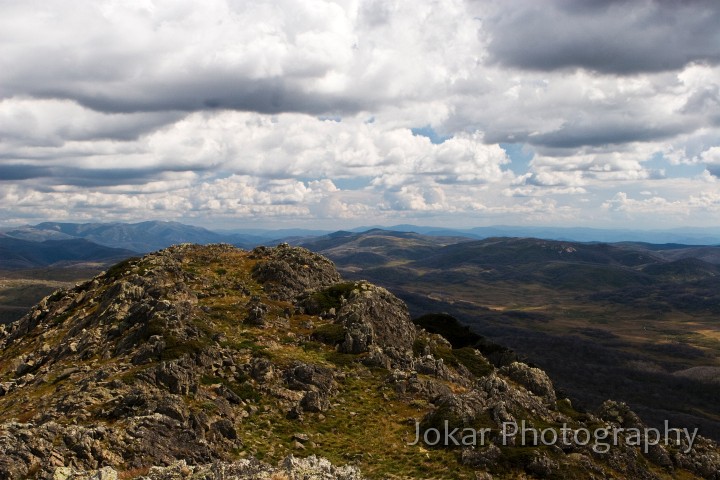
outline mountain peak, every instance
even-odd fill
[[[154,466],[152,478],[162,479],[214,471],[213,463],[241,478],[273,474],[302,479],[302,470],[326,478],[395,477],[411,478],[430,476],[468,478],[476,475],[588,477],[657,478],[674,468],[690,478],[718,470],[720,457],[713,442],[697,438],[692,445],[661,446],[645,452],[627,442],[601,455],[575,438],[562,448],[503,442],[502,428],[525,421],[534,427],[586,429],[642,423],[620,404],[609,404],[598,414],[576,412],[567,399],[559,398],[545,372],[511,360],[494,366],[474,347],[455,348],[443,337],[413,326],[405,304],[387,290],[363,281],[343,282],[331,261],[307,250],[286,245],[248,251],[221,244],[206,246],[183,244],[138,258],[128,259],[91,280],[45,298],[24,317],[0,332],[0,477],[4,478],[87,478],[88,471],[120,471],[125,479],[145,475]],[[488,432],[476,446],[449,444],[444,449],[412,442],[416,432],[446,427]]]

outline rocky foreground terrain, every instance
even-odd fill
[[[568,399],[559,398],[545,372],[505,357],[492,363],[474,348],[453,349],[447,339],[415,327],[404,304],[385,289],[363,282],[343,282],[331,261],[305,250],[284,245],[245,251],[224,245],[206,246],[181,245],[119,264],[92,280],[47,297],[21,319],[0,331],[0,479],[220,479],[243,478],[291,479],[430,478],[624,478],[631,479],[686,478],[720,479],[720,454],[715,443],[703,438],[656,445],[631,440],[626,432],[645,429],[640,419],[624,405],[609,400],[595,413],[576,411]],[[505,425],[522,423],[535,430],[626,429],[606,451],[571,434],[564,442],[529,444],[500,434]],[[475,446],[414,444],[416,431],[449,428],[488,432]]]

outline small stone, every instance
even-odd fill
[[[307,434],[301,433],[295,433],[292,437],[292,439],[302,443],[305,443],[309,441],[309,437]]]
[[[99,470],[93,475],[91,476],[89,480],[117,480],[118,476],[117,472],[111,467],[104,467]]]
[[[55,469],[53,476],[53,480],[68,480],[71,476],[73,473],[72,469],[69,467],[62,466],[64,467],[59,467]]]

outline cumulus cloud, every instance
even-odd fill
[[[506,176],[501,167],[509,162],[505,153],[498,145],[486,145],[479,134],[460,134],[441,144],[434,144],[426,137],[414,135],[410,129],[387,127],[377,122],[369,123],[360,118],[349,118],[342,121],[323,120],[305,115],[286,114],[270,117],[263,114],[227,111],[191,114],[171,125],[145,135],[136,142],[83,141],[68,139],[47,145],[44,136],[39,136],[35,146],[29,136],[22,145],[5,144],[5,156],[16,163],[6,163],[8,175],[17,178],[46,177],[48,182],[65,183],[83,177],[88,180],[106,175],[118,183],[135,178],[139,183],[154,178],[161,173],[191,171],[208,176],[226,174],[248,175],[263,178],[338,178],[404,175],[428,177],[440,182],[460,182],[481,183],[499,180]],[[54,129],[68,131],[68,125]]]
[[[636,191],[654,192],[641,204],[673,210],[680,201],[687,216],[710,212],[699,194],[717,179],[720,138],[720,38],[716,30],[719,7],[711,1],[677,3],[649,0],[638,2],[515,2],[447,0],[422,3],[399,0],[276,1],[210,0],[201,5],[189,0],[77,1],[0,1],[0,198],[13,209],[0,215],[3,224],[33,219],[136,219],[155,216],[180,219],[260,219],[359,223],[419,219],[462,222],[563,222],[578,218],[611,221],[614,212],[632,208]],[[505,143],[523,145],[531,161],[505,153]],[[675,182],[680,171],[687,181]]]
[[[0,130],[3,134],[2,139],[4,148],[30,145],[39,146],[57,146],[66,142],[94,140],[106,140],[129,141],[136,140],[141,136],[180,119],[181,115],[176,112],[159,112],[136,114],[105,114],[87,109],[72,101],[52,99],[41,100],[24,97],[14,97],[0,100]]]
[[[713,147],[702,153],[701,157],[702,161],[706,164],[706,172],[717,178],[720,178],[720,147]]]
[[[692,66],[680,74],[659,73],[628,77],[590,73],[582,70],[561,73],[531,72],[515,72],[486,67],[486,71],[492,74],[492,88],[487,92],[477,92],[463,96],[445,122],[452,129],[472,125],[483,131],[487,142],[526,143],[543,153],[554,155],[567,155],[585,147],[596,147],[611,151],[623,148],[625,144],[634,142],[657,143],[665,142],[709,128],[714,128],[716,111],[711,109],[695,109],[686,107],[693,97],[720,83],[720,67]]]
[[[407,2],[326,2],[319,0],[262,2],[209,0],[200,8],[191,0],[148,2],[101,2],[85,0],[68,5],[62,2],[6,2],[0,24],[7,47],[0,54],[0,65],[5,65],[0,96],[29,95],[36,97],[70,99],[86,107],[103,112],[191,111],[230,109],[267,113],[302,112],[310,114],[335,113],[347,114],[434,95],[453,79],[464,77],[473,63],[477,44],[476,25],[463,19],[467,12],[462,0],[450,0],[420,5]]]
[[[700,157],[705,164],[716,166],[720,166],[720,146],[714,146],[703,152]]]

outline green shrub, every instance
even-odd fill
[[[413,344],[413,352],[415,356],[419,356],[423,354],[428,344],[427,340],[420,338],[416,338]]]
[[[447,364],[456,368],[461,364],[467,368],[471,373],[477,377],[483,377],[491,373],[494,369],[493,365],[488,362],[483,356],[476,354],[476,350],[471,347],[465,347],[457,349],[452,349],[440,346],[432,352],[435,357],[441,359]]]
[[[210,375],[205,374],[201,376],[200,383],[203,385],[212,385],[219,384],[223,382],[221,378]]]
[[[483,338],[482,337],[470,331],[469,327],[461,325],[459,321],[454,317],[448,314],[442,313],[436,314],[427,314],[413,320],[414,323],[431,333],[439,334],[445,338],[452,344],[453,348],[460,348],[473,345]]]
[[[339,366],[348,366],[353,364],[357,359],[357,355],[341,353],[332,351],[334,352],[329,352],[326,356],[327,360]]]
[[[259,401],[262,397],[249,382],[246,381],[247,377],[243,375],[239,380],[241,382],[235,382],[219,377],[205,374],[201,376],[200,383],[203,385],[223,385],[234,393],[243,400]]]
[[[262,399],[262,395],[249,383],[246,382],[242,383],[237,383],[224,381],[223,384],[228,387],[231,391],[237,395],[242,399],[248,401],[258,402]]]
[[[316,341],[306,341],[308,342],[304,342],[301,346],[302,349],[307,352],[314,351],[314,352],[321,351],[325,348],[324,344]]]
[[[194,355],[200,353],[209,346],[209,342],[198,339],[182,340],[168,334],[165,338],[166,345],[160,355],[160,359],[165,361],[177,359],[185,355]]]
[[[483,377],[491,373],[495,368],[483,357],[477,354],[475,349],[470,347],[463,347],[465,348],[455,349],[451,352],[457,362],[465,366],[471,373],[477,377]]]
[[[357,282],[344,282],[332,286],[320,291],[313,293],[305,302],[305,306],[309,314],[317,314],[331,309],[332,308],[339,309],[342,304],[342,298],[348,298],[351,292],[357,288]]]
[[[312,335],[312,338],[327,344],[336,345],[345,340],[345,329],[343,325],[331,323],[331,324],[322,325],[316,328]]]

